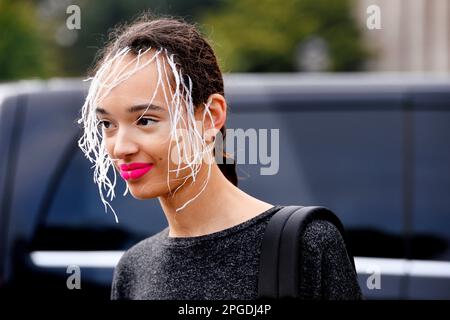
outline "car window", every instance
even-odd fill
[[[446,103],[449,111],[427,110],[416,111],[414,115],[414,134],[415,146],[413,153],[414,174],[413,179],[413,216],[412,220],[413,232],[413,243],[412,258],[417,259],[450,260],[450,157],[450,105]]]
[[[325,109],[320,99],[311,102],[307,101],[281,104],[273,103],[269,108],[254,105],[245,109],[238,105],[233,105],[235,113],[231,115],[231,127],[249,129],[279,129],[279,172],[275,175],[260,175],[260,168],[270,165],[239,165],[238,173],[242,178],[240,186],[251,194],[273,203],[293,205],[322,205],[330,208],[343,220],[356,256],[404,258],[402,177],[403,171],[402,152],[403,134],[402,130],[403,114],[396,102],[382,103],[378,106],[372,101],[361,101],[350,108],[346,102],[333,103],[331,107]],[[389,111],[389,103],[393,107]]]

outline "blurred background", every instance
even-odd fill
[[[240,187],[255,196],[276,204],[323,205],[333,209],[344,222],[355,254],[359,282],[368,299],[450,299],[450,38],[450,0],[192,0],[188,1],[116,0],[0,0],[0,292],[39,292],[48,297],[83,297],[108,299],[113,268],[125,249],[168,226],[157,199],[141,201],[122,195],[126,187],[120,180],[113,205],[121,223],[116,224],[111,212],[105,213],[92,177],[92,170],[76,144],[80,131],[75,122],[86,94],[87,83],[83,81],[113,27],[130,21],[145,10],[157,14],[179,16],[198,25],[215,50],[224,76],[230,111],[227,128],[280,129],[279,172],[272,176],[260,176],[260,164],[239,165]],[[81,289],[69,289],[69,265],[80,266]]]
[[[84,76],[88,67],[92,65],[97,51],[107,41],[107,33],[112,27],[128,22],[145,10],[159,14],[181,16],[191,22],[198,23],[203,32],[211,41],[219,57],[224,72],[295,72],[314,71],[327,72],[386,71],[448,72],[450,68],[449,57],[449,3],[445,0],[393,0],[339,0],[335,1],[319,0],[289,0],[281,4],[271,0],[259,1],[193,0],[189,1],[135,0],[126,2],[115,0],[94,1],[57,0],[15,1],[1,0],[0,20],[2,28],[1,57],[1,80],[60,77]],[[67,22],[73,21],[71,5],[78,6],[81,25],[68,29]],[[367,9],[374,5],[379,8],[380,29],[369,29],[367,25],[375,20],[374,11]]]

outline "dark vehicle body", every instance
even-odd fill
[[[322,205],[332,209],[344,223],[353,249],[361,287],[367,299],[450,299],[450,78],[433,76],[387,75],[244,75],[226,75],[226,96],[229,106],[227,128],[240,128],[260,133],[267,129],[267,140],[278,131],[279,162],[277,174],[261,176],[262,163],[238,164],[239,185],[245,191],[270,203],[288,205]],[[116,188],[116,197],[111,203],[120,217],[117,225],[110,209],[106,214],[93,178],[92,164],[85,158],[77,144],[81,129],[76,121],[87,92],[86,84],[78,80],[53,80],[47,83],[39,81],[34,89],[9,87],[0,105],[0,291],[38,294],[47,297],[95,297],[108,300],[113,269],[123,251],[168,225],[157,199],[139,201],[130,195],[122,196],[126,185],[120,180]],[[69,290],[66,280],[74,273],[70,266],[78,266],[81,276],[81,288]],[[271,151],[276,152],[276,147],[272,142]]]

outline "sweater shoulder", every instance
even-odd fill
[[[331,222],[324,220],[314,220],[308,224],[301,238],[302,248],[302,265],[304,277],[301,284],[302,291],[305,299],[329,299],[333,300],[350,299],[362,299],[362,294],[358,283],[357,276],[352,264],[352,259],[347,252],[345,242],[338,228]]]
[[[345,246],[345,243],[340,232],[334,224],[325,220],[317,219],[312,221],[307,225],[305,230],[301,237],[302,245],[305,249],[317,252],[325,250],[331,246],[339,247],[341,246]]]

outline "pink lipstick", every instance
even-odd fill
[[[137,179],[141,177],[153,168],[153,164],[149,163],[135,163],[125,164],[121,164],[120,167],[120,173],[123,179],[127,180],[136,179]]]

